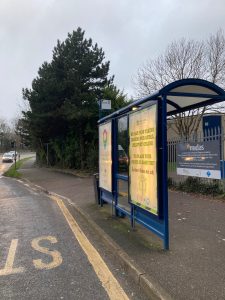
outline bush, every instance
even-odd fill
[[[168,187],[170,188],[174,188],[175,187],[175,183],[173,182],[172,178],[168,177],[167,184],[168,182]]]
[[[171,178],[168,178],[168,187],[171,188],[182,191],[192,193],[196,193],[212,195],[216,195],[223,194],[223,191],[219,180],[213,180],[210,182],[205,182],[200,178],[192,177],[188,177],[185,181],[177,183],[173,182]]]

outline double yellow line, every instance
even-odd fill
[[[59,197],[55,196],[49,196],[54,200],[55,200],[63,214],[69,225],[74,235],[78,241],[81,247],[86,254],[88,259],[90,262],[95,272],[102,284],[110,299],[115,300],[130,300],[120,285],[107,266],[100,255],[87,238],[63,202]]]

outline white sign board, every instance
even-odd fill
[[[107,100],[103,99],[101,101],[101,109],[104,110],[110,110],[111,108],[111,100]]]
[[[157,215],[158,214],[157,171],[157,147],[156,143],[157,129],[157,105],[153,105],[129,115],[129,137],[130,141],[129,148],[130,163],[129,165],[130,187],[130,201],[134,204]]]
[[[199,169],[195,169],[181,168],[177,168],[177,174],[180,175],[196,177],[208,178],[215,179],[221,179],[221,171],[219,170],[212,170],[202,169],[204,170]]]
[[[111,121],[106,123],[99,126],[99,186],[104,189],[110,192],[112,192],[112,140],[111,136],[112,129],[112,125]]]
[[[220,160],[220,143],[219,139],[211,140],[199,142],[191,142],[181,143],[177,144],[176,152],[177,154],[177,174],[180,175],[208,178],[217,179],[221,179]]]

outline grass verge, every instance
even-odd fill
[[[8,177],[21,178],[22,174],[18,172],[18,169],[20,169],[24,162],[30,159],[32,157],[29,157],[22,159],[16,162],[16,168],[15,166],[15,162],[3,175]]]

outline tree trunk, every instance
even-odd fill
[[[80,147],[80,153],[81,165],[80,163],[81,169],[84,169],[84,141],[83,130],[81,128],[83,127],[80,127],[79,137]]]

